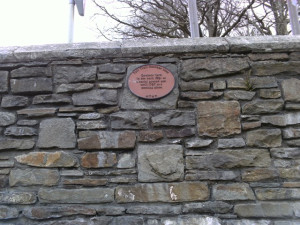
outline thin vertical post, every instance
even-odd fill
[[[298,13],[297,0],[296,2],[295,0],[293,4],[291,0],[287,0],[289,13],[290,21],[292,29],[292,34],[295,35],[300,35],[300,26],[299,22]]]
[[[197,14],[197,7],[196,0],[188,0],[189,18],[190,24],[191,38],[194,38],[199,37],[198,17]]]
[[[73,0],[69,0],[69,24],[68,39],[68,43],[73,43],[73,39],[74,27],[74,11],[75,1]]]

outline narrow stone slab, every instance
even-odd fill
[[[54,116],[57,110],[57,108],[36,108],[32,109],[26,109],[18,110],[17,113],[19,115],[24,115],[30,117],[37,117],[50,116]]]
[[[137,184],[133,186],[129,186],[119,187],[116,188],[116,199],[118,203],[143,202],[178,202],[201,201],[206,201],[209,197],[209,192],[208,187],[206,183],[194,182],[183,182],[181,183],[165,183],[143,184]]]
[[[108,63],[98,66],[98,72],[101,73],[106,73],[121,74],[126,72],[126,70],[127,66],[124,64],[115,64]]]
[[[281,97],[281,90],[276,88],[277,89],[261,89],[259,92],[259,94],[260,98],[271,99],[276,99]]]
[[[255,197],[253,192],[249,185],[245,183],[234,183],[230,184],[218,184],[213,186],[213,192],[212,190],[213,198],[216,200],[255,200]]]
[[[67,104],[71,103],[71,98],[69,96],[60,94],[52,94],[48,95],[39,95],[34,97],[33,100],[32,104]]]
[[[218,144],[218,148],[223,148],[221,149],[228,148],[241,148],[245,146],[246,145],[244,139],[242,138],[234,138],[230,139],[219,139]]]
[[[203,216],[193,215],[190,215],[186,216],[178,216],[174,218],[162,218],[158,224],[168,225],[171,224],[182,225],[180,224],[187,225],[221,225],[221,221],[217,218],[215,217]]]
[[[51,76],[51,71],[49,68],[45,67],[20,67],[20,68],[12,70],[11,73],[11,77],[13,78],[17,78],[34,77],[40,77]]]
[[[91,150],[96,149],[94,150],[105,149],[133,149],[135,145],[136,139],[136,135],[134,131],[114,132],[102,131],[98,132],[94,131],[96,132],[89,132],[87,136],[83,138],[78,139],[78,148],[80,149]]]
[[[183,61],[182,66],[182,78],[187,81],[200,79],[220,76],[232,74],[240,72],[249,68],[250,66],[246,58],[206,58],[204,59],[191,59]]]
[[[89,90],[93,88],[94,86],[94,84],[86,83],[77,83],[73,84],[62,84],[57,87],[56,92],[57,93],[68,93],[79,92]]]
[[[35,140],[31,139],[6,139],[8,138],[0,140],[0,151],[3,150],[15,149],[18,150],[28,150],[33,148],[35,144]]]
[[[0,204],[19,204],[23,205],[34,204],[37,200],[36,194],[32,192],[0,192]]]
[[[76,126],[78,130],[99,130],[107,128],[107,122],[106,122],[103,120],[94,120],[92,121],[77,121]]]
[[[261,217],[266,218],[277,218],[292,217],[293,215],[293,209],[292,205],[288,202],[261,202],[257,203],[238,204],[234,207],[234,211],[238,216],[242,217],[246,217],[261,218]]]
[[[300,188],[259,188],[255,190],[255,192],[258,200],[298,200],[300,199]]]
[[[244,114],[252,114],[250,115],[257,114],[266,114],[277,113],[283,110],[284,102],[281,100],[254,100],[256,101],[249,102],[245,104],[242,108],[243,115]]]
[[[72,98],[73,100],[73,104],[76,106],[82,106],[101,105],[116,105],[118,101],[117,92],[117,90],[103,89],[105,90],[98,89],[96,90],[94,90],[83,92],[73,94]]]
[[[26,78],[22,79],[11,79],[10,84],[12,93],[18,94],[39,93],[48,93],[52,92],[52,82],[51,78]]]
[[[226,98],[224,99],[233,100],[252,100],[254,97],[256,93],[251,91],[244,91],[240,90],[236,90],[234,91],[229,91],[225,92],[224,97]]]
[[[194,139],[187,139],[185,142],[185,147],[188,148],[201,148],[209,146],[211,143],[212,145],[213,140],[211,139],[206,139],[196,138],[198,139],[192,138]]]
[[[183,148],[179,145],[140,145],[138,148],[138,177],[139,181],[144,182],[169,181],[173,181],[182,180],[184,175],[183,152]]]
[[[204,136],[217,137],[227,136],[233,134],[237,134],[241,133],[240,114],[240,104],[236,101],[228,101],[224,102],[218,101],[207,101],[203,102],[199,102],[197,106],[198,116],[197,120],[198,122],[198,131],[200,136]]]
[[[55,152],[32,152],[30,153],[17,156],[15,158],[19,163],[37,167],[50,167],[48,168],[55,167],[72,167],[77,166],[78,161],[76,157],[71,154],[59,151]]]
[[[114,201],[114,188],[91,188],[87,189],[83,188],[79,189],[47,189],[41,188],[38,193],[39,201],[42,203],[53,203],[76,204],[89,204],[106,203]]]
[[[290,74],[294,75],[299,74],[299,70],[298,69],[300,65],[300,62],[295,61],[283,62],[268,61],[264,61],[262,62],[258,62],[252,63],[253,73],[253,75],[258,76],[270,76],[284,74]]]
[[[62,119],[52,118],[54,119],[49,119],[43,120],[40,124],[40,129],[38,143],[38,147],[43,148],[49,148],[53,147],[64,148],[74,148],[76,144],[75,128],[75,124],[73,120],[69,118]]]
[[[41,169],[13,169],[15,170],[11,170],[9,178],[9,185],[12,186],[31,186],[35,185],[48,186],[52,186],[57,185],[60,177],[58,172],[57,170]]]
[[[27,218],[35,220],[47,219],[65,217],[63,216],[82,215],[87,215],[89,216],[96,215],[96,210],[91,208],[80,206],[62,206],[54,207],[42,206],[38,206],[40,207],[25,208],[23,211],[23,215]]]
[[[190,181],[205,181],[209,180],[214,181],[225,180],[235,180],[239,179],[240,175],[238,172],[234,171],[219,171],[221,170],[215,171],[207,171],[191,170],[186,171],[185,180]]]
[[[234,206],[225,202],[219,201],[215,201],[213,202],[195,203],[188,203],[184,204],[183,209],[183,213],[198,213],[196,214],[203,213],[215,213],[213,214],[219,213],[221,214],[228,213],[233,207]]]
[[[182,99],[191,100],[202,100],[215,99],[221,97],[223,94],[223,92],[212,92],[214,91],[206,92],[200,92],[191,91],[187,92],[181,92],[180,96]]]
[[[286,128],[288,129],[284,129],[283,132],[283,138],[285,139],[300,138],[300,128]]]
[[[159,206],[143,205],[139,205],[135,206],[130,206],[126,211],[127,213],[132,214],[138,214],[149,215],[153,214],[158,215],[177,215],[181,213],[181,207],[179,206],[161,205]]]
[[[163,136],[164,136],[162,131],[160,130],[155,130],[153,131],[143,131],[139,132],[139,141],[142,142],[154,142],[163,138]]]
[[[296,159],[300,158],[300,149],[298,148],[272,148],[270,151],[273,158],[277,158],[290,159]]]
[[[171,111],[167,111],[163,113],[157,115],[151,118],[151,121],[154,127],[167,126],[184,126],[195,125],[196,121],[195,114],[195,112],[191,111],[183,111],[177,110],[173,110]]]
[[[96,153],[87,153],[82,157],[81,161],[81,165],[86,168],[100,168],[113,167],[117,162],[117,158],[115,153],[107,152],[100,152]]]
[[[210,84],[209,82],[199,81],[187,82],[181,81],[180,83],[180,87],[182,91],[209,91],[210,89]]]
[[[270,180],[275,178],[278,177],[278,174],[276,170],[267,168],[258,168],[256,169],[248,169],[242,172],[242,180],[246,182],[254,182],[266,180]]]
[[[4,134],[7,136],[16,136],[20,137],[29,136],[33,136],[37,135],[37,130],[35,128],[27,127],[17,127],[14,126],[6,128]]]

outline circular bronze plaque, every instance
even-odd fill
[[[167,95],[171,92],[175,85],[175,79],[172,73],[166,68],[162,66],[158,65],[144,65],[136,69],[129,75],[128,80],[128,85],[131,92],[139,97],[146,99],[157,99],[163,97]]]

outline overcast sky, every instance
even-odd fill
[[[69,9],[69,0],[0,0],[0,46],[15,46],[34,45],[60,43],[68,43],[68,31]],[[91,0],[86,0],[85,16],[83,17],[79,16],[76,8],[75,15],[74,42],[87,42],[102,41],[97,38],[97,33],[95,30],[95,25],[91,18],[96,9]]]

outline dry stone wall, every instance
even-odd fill
[[[300,225],[300,41],[298,36],[287,37],[259,37],[155,40],[26,47],[0,48],[0,85],[1,99],[0,122],[0,224],[21,225],[29,224],[52,225],[211,225]],[[138,66],[156,64],[169,68],[175,78],[175,87],[169,95],[157,100],[145,100],[130,93],[127,82],[128,75]]]

